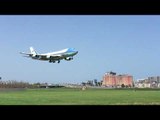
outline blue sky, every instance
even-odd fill
[[[37,82],[60,83],[80,83],[84,81],[96,79],[101,80],[105,72],[112,71],[117,72],[117,74],[129,74],[133,75],[134,79],[145,78],[149,76],[155,76],[160,75],[160,16],[148,15],[123,15],[77,15],[18,15],[20,16],[12,15],[0,15],[0,53],[1,57],[0,64],[0,75],[3,80],[13,80],[30,82],[32,83]],[[29,46],[33,46],[38,53],[43,53],[55,51],[70,47],[73,47],[80,52],[75,56],[73,61],[63,61],[59,64],[55,63],[50,63],[46,61],[38,61],[23,57],[19,52],[29,52]]]

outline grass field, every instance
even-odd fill
[[[0,91],[0,105],[160,105],[160,90],[136,90],[136,91],[132,89],[130,90],[126,90],[120,89],[122,90],[106,89],[88,89],[84,91],[80,89],[62,88],[53,88],[51,89],[29,89],[17,91]]]

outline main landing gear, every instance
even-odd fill
[[[55,63],[57,61],[52,60],[49,60],[49,63]],[[60,61],[59,59],[57,63],[60,63]]]
[[[48,61],[51,63],[55,63],[55,61],[51,60]]]

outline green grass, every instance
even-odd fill
[[[88,89],[84,91],[83,91],[79,89],[59,88],[54,88],[52,89],[30,89],[19,91],[0,91],[0,105],[160,105],[160,90],[148,90],[144,89],[136,90],[136,91],[132,89],[123,90],[123,89],[118,90],[112,89]]]

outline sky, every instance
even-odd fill
[[[133,76],[134,80],[160,75],[160,16],[152,15],[4,15],[0,15],[0,59],[0,77],[4,80],[15,80],[33,83],[38,82],[45,83],[43,82],[52,83],[78,83],[85,82],[88,80],[92,80],[96,79],[100,81],[105,73],[111,71],[115,72],[118,74],[129,74]],[[50,63],[47,61],[32,60],[32,59],[23,57],[19,52],[29,52],[29,47],[32,46],[39,53],[44,53],[56,51],[66,48],[75,48],[78,52],[72,61],[67,61],[63,60],[59,63]]]

